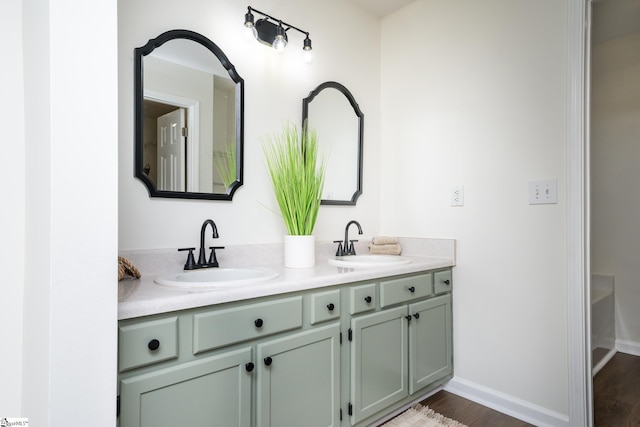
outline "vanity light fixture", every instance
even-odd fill
[[[293,29],[305,35],[303,43],[303,59],[309,64],[312,60],[312,45],[309,37],[309,33],[303,30],[249,6],[245,18],[244,24],[247,30],[261,43],[271,46],[279,52],[283,51],[287,45],[288,41],[287,31]],[[256,21],[253,14],[254,13],[264,16]]]

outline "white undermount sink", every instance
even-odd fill
[[[394,255],[384,255],[354,255],[337,257],[328,259],[328,263],[334,266],[356,268],[368,268],[392,266],[407,264],[411,262],[410,258]]]
[[[253,284],[273,279],[279,276],[277,272],[266,268],[249,267],[245,268],[212,268],[185,272],[172,275],[161,276],[154,279],[155,282],[162,285],[189,289],[198,288],[221,289]]]

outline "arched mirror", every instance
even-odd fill
[[[307,98],[303,99],[303,111],[302,118],[309,128],[316,130],[321,154],[325,152],[326,160],[326,171],[324,188],[321,204],[330,205],[355,205],[358,198],[362,193],[363,131],[363,124],[364,116],[350,91],[339,82],[324,82],[311,92]]]
[[[159,35],[134,51],[135,78],[135,176],[144,183],[152,197],[222,200],[231,200],[234,192],[241,186],[243,173],[243,116],[244,82],[221,49],[205,36],[188,30],[172,30]]]

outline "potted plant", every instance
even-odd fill
[[[319,158],[317,134],[314,130],[307,129],[306,122],[299,133],[295,125],[286,124],[280,133],[264,139],[262,143],[268,169],[277,202],[288,234],[285,238],[284,261],[285,267],[296,268],[307,268],[315,266],[315,240],[312,233],[317,219],[324,182],[325,170],[324,160]]]

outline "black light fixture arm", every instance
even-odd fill
[[[309,37],[309,32],[308,32],[288,23],[285,22],[268,14],[251,7],[252,6],[248,6],[248,14],[254,12],[263,16],[285,27],[285,32],[290,29],[294,29],[303,34],[307,37]]]

